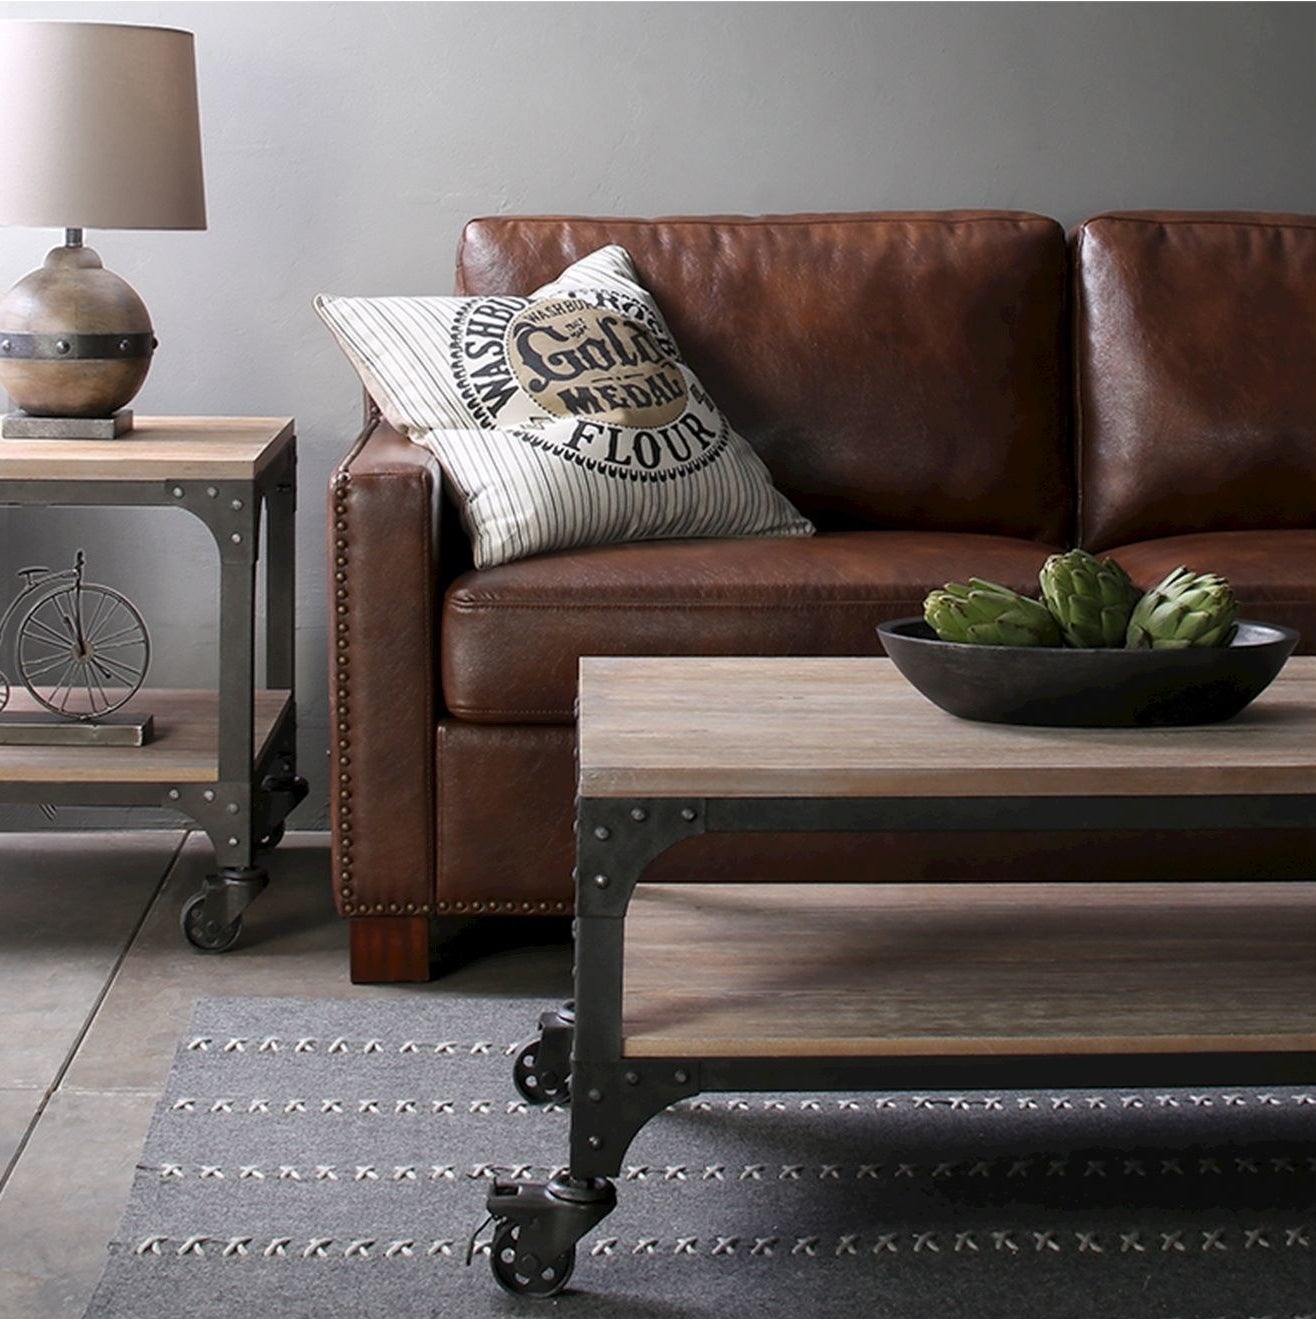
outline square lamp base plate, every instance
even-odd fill
[[[149,714],[111,714],[94,721],[73,720],[42,712],[13,712],[0,715],[0,746],[55,746],[76,747],[91,746],[140,747],[149,743],[153,736],[153,716]]]
[[[5,414],[0,425],[0,437],[7,439],[29,440],[38,439],[111,440],[119,437],[133,429],[133,411],[125,407],[108,417],[76,417],[70,418],[35,416],[19,411]]]

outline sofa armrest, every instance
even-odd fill
[[[434,905],[435,755],[439,575],[440,475],[432,456],[391,428],[369,404],[364,431],[331,476],[329,495],[330,633],[330,712],[333,737],[331,800],[333,894],[340,914],[350,917],[426,918]]]

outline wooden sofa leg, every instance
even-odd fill
[[[378,983],[421,982],[430,980],[429,921],[428,916],[349,917],[351,982],[359,984]]]

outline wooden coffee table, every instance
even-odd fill
[[[1288,1083],[1316,1080],[1316,884],[1240,876],[1238,882],[1065,884],[1062,877],[1021,876],[1018,883],[869,884],[803,876],[795,883],[641,884],[649,862],[686,837],[716,831],[1062,830],[1316,827],[1316,658],[1298,657],[1246,712],[1222,725],[1142,730],[1075,730],[1010,727],[960,721],[929,704],[885,659],[589,658],[581,661],[575,1007],[543,1014],[540,1033],[517,1057],[516,1085],[533,1100],[572,1095],[569,1171],[545,1185],[498,1181],[489,1196],[495,1277],[511,1291],[550,1295],[564,1284],[578,1240],[616,1204],[613,1183],[632,1138],[651,1117],[675,1101],[705,1091]]]

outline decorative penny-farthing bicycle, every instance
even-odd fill
[[[71,568],[53,571],[43,567],[24,568],[18,574],[25,584],[0,618],[0,647],[4,646],[16,618],[11,650],[14,672],[39,705],[61,717],[90,723],[120,708],[141,688],[149,665],[150,645],[146,627],[136,607],[118,590],[83,581],[85,557],[80,549]],[[0,711],[8,704],[11,689],[8,675],[0,670]]]

